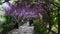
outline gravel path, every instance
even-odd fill
[[[19,29],[14,29],[7,34],[33,34],[33,32],[34,26],[27,26],[30,24],[28,22],[19,27]]]

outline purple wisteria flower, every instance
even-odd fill
[[[42,14],[42,10],[43,12],[42,8],[43,9],[41,4],[35,3],[37,4],[27,4],[23,2],[18,2],[14,4],[13,5],[7,2],[8,3],[5,3],[2,5],[6,13],[13,16],[24,17],[26,18],[33,17],[35,18],[41,16]]]

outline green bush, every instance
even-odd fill
[[[38,20],[34,21],[34,34],[47,34],[46,24],[45,26],[44,22],[43,24],[39,18]]]

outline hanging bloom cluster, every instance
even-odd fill
[[[42,4],[35,3],[33,4],[27,4],[24,2],[20,2],[14,3],[16,4],[10,3],[9,2],[4,4],[3,3],[3,7],[6,13],[13,16],[24,17],[29,18],[30,17],[34,17],[34,18],[42,15],[42,10],[43,12],[42,8],[43,10],[42,5]]]

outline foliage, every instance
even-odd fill
[[[46,24],[42,23],[40,19],[36,19],[38,20],[34,21],[34,34],[48,34],[47,27],[46,29]]]

